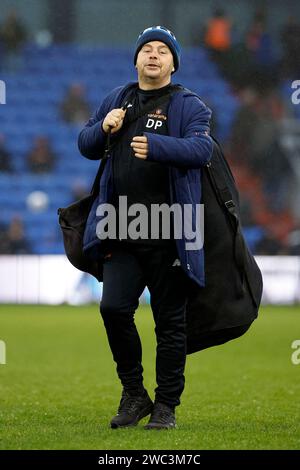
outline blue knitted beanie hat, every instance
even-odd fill
[[[137,56],[139,52],[143,45],[147,43],[155,40],[160,41],[164,43],[169,47],[171,51],[173,56],[175,73],[179,67],[180,63],[180,52],[181,54],[180,46],[175,36],[171,31],[166,28],[162,26],[154,26],[148,28],[141,32],[137,40],[135,48],[134,61],[134,65],[136,64]]]

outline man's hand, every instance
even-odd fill
[[[112,134],[120,130],[123,124],[124,116],[125,118],[126,111],[121,108],[116,108],[118,109],[114,109],[107,114],[102,124],[103,132],[108,133],[110,128],[111,128],[111,132]]]
[[[148,155],[148,144],[147,137],[145,136],[134,136],[132,142],[131,141],[131,146],[133,150],[135,153],[135,157],[143,159],[146,159]]]

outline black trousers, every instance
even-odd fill
[[[123,386],[128,391],[133,393],[143,388],[142,345],[134,320],[134,315],[139,303],[139,299],[146,285],[150,293],[150,301],[155,323],[155,330],[157,342],[156,359],[156,378],[155,401],[159,401],[173,407],[178,406],[185,382],[184,371],[186,359],[186,331],[185,314],[186,310],[188,277],[179,265],[171,266],[178,257],[174,239],[169,241],[163,246],[157,246],[116,240],[107,242],[106,256],[103,268],[103,292],[100,308],[113,358],[117,365],[117,372]]]

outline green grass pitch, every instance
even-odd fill
[[[245,336],[230,343],[188,356],[186,367],[186,386],[180,404],[176,411],[178,428],[170,431],[147,431],[142,428],[148,418],[143,419],[135,428],[116,430],[109,429],[109,421],[116,411],[120,398],[121,389],[97,305],[84,307],[1,305],[0,310],[0,339],[6,343],[7,364],[0,366],[0,449],[96,449],[100,450],[151,449],[187,450],[202,449],[300,449],[300,365],[293,365],[291,360],[293,340],[300,339],[300,307],[265,307],[261,309],[259,317]],[[152,398],[155,385],[155,340],[151,310],[147,307],[140,307],[136,314],[136,321],[143,345],[143,360],[145,384]]]

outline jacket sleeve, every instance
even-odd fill
[[[100,107],[96,110],[92,116],[85,125],[85,127],[81,131],[78,137],[78,146],[79,150],[83,156],[89,159],[96,160],[100,159],[102,157],[105,146],[106,138],[107,134],[103,130],[102,125],[103,121],[107,114],[110,110],[112,102],[116,92],[116,88],[106,97]]]
[[[155,134],[147,132],[143,134],[147,137],[149,147],[147,160],[163,163],[173,166],[184,168],[199,168],[209,162],[212,154],[213,144],[211,137],[209,135],[210,128],[209,123],[212,112],[197,96],[186,97],[183,108],[183,122],[182,137],[180,138]]]

